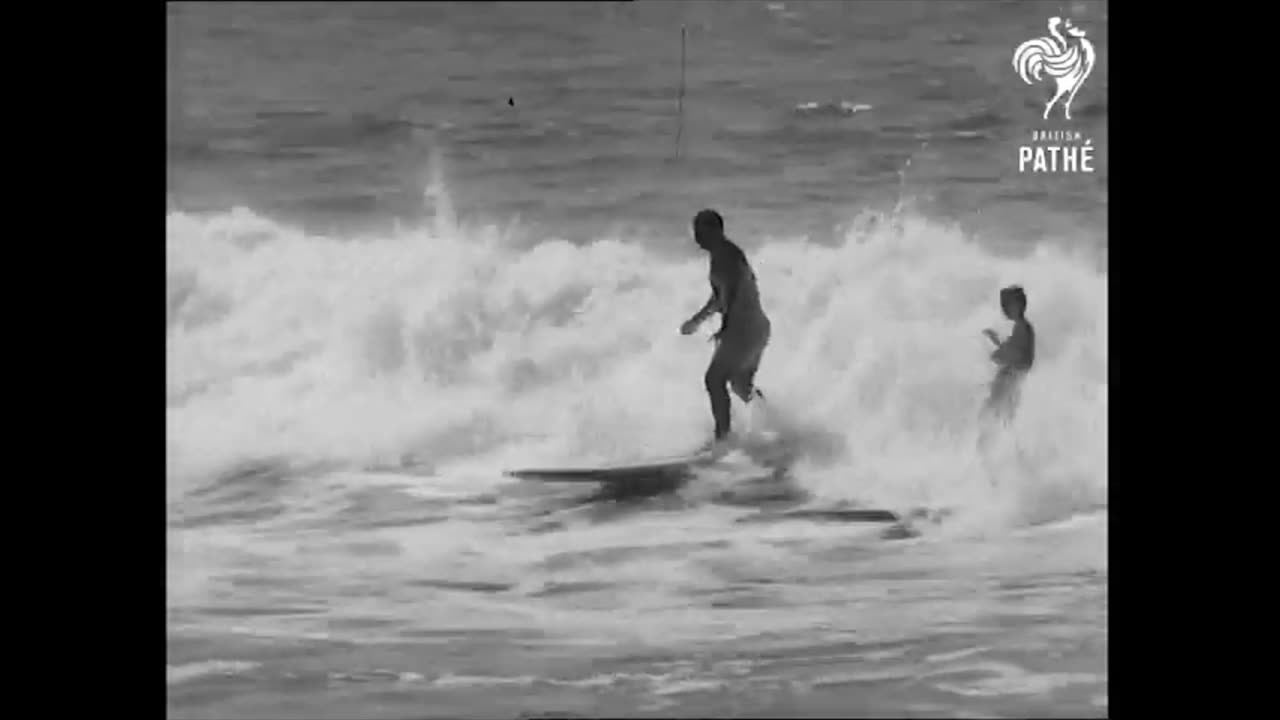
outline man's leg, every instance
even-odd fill
[[[730,385],[734,393],[745,403],[749,403],[758,394],[763,397],[754,386],[754,378],[758,369],[761,355],[757,354],[754,359],[749,361],[736,373],[730,378]]]
[[[754,378],[759,368],[762,357],[768,342],[768,336],[767,332],[761,336],[750,350],[742,354],[743,361],[737,372],[732,375],[730,380],[733,391],[744,403],[750,403],[752,399],[758,396],[763,399],[763,395],[754,385]]]
[[[728,386],[732,377],[738,355],[731,344],[722,341],[717,347],[704,376],[704,382],[710,400],[712,412],[715,423],[715,440],[722,440],[731,430],[730,403]]]

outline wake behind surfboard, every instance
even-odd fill
[[[563,483],[592,483],[603,486],[604,497],[613,497],[614,493],[642,493],[660,492],[691,478],[697,470],[715,465],[726,453],[703,452],[640,463],[603,465],[591,467],[532,468],[509,470],[503,474],[516,479]],[[790,521],[889,524],[885,537],[893,539],[913,537],[919,533],[913,527],[914,523],[925,519],[925,512],[917,510],[904,514],[885,509],[862,507],[805,507],[802,498],[770,495],[765,498],[748,492],[753,496],[747,505],[763,505],[757,514],[740,518],[738,522],[751,523]],[[743,481],[746,485],[778,480],[778,468],[766,475]],[[736,501],[727,504],[738,505],[744,503]],[[728,498],[720,497],[722,503]]]
[[[505,471],[504,476],[521,479],[554,482],[583,482],[612,483],[661,480],[670,481],[688,479],[695,470],[712,466],[741,450],[746,456],[778,471],[790,465],[792,458],[785,452],[768,451],[768,447],[752,448],[750,443],[706,448],[688,454],[639,462],[611,464],[587,467],[558,467],[514,469]]]

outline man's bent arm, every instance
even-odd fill
[[[704,306],[687,321],[692,324],[700,324],[705,321],[708,317],[719,309],[718,296],[717,292],[713,289],[712,294]]]

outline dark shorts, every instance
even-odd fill
[[[718,343],[707,372],[708,378],[725,378],[736,394],[746,402],[750,399],[754,386],[754,379],[771,335],[771,327],[767,319],[757,327],[744,330],[726,331]]]

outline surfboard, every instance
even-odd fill
[[[719,456],[708,452],[630,464],[605,465],[592,467],[530,468],[504,471],[505,476],[521,479],[560,482],[621,482],[645,479],[676,478],[687,474],[694,469],[713,463]]]

